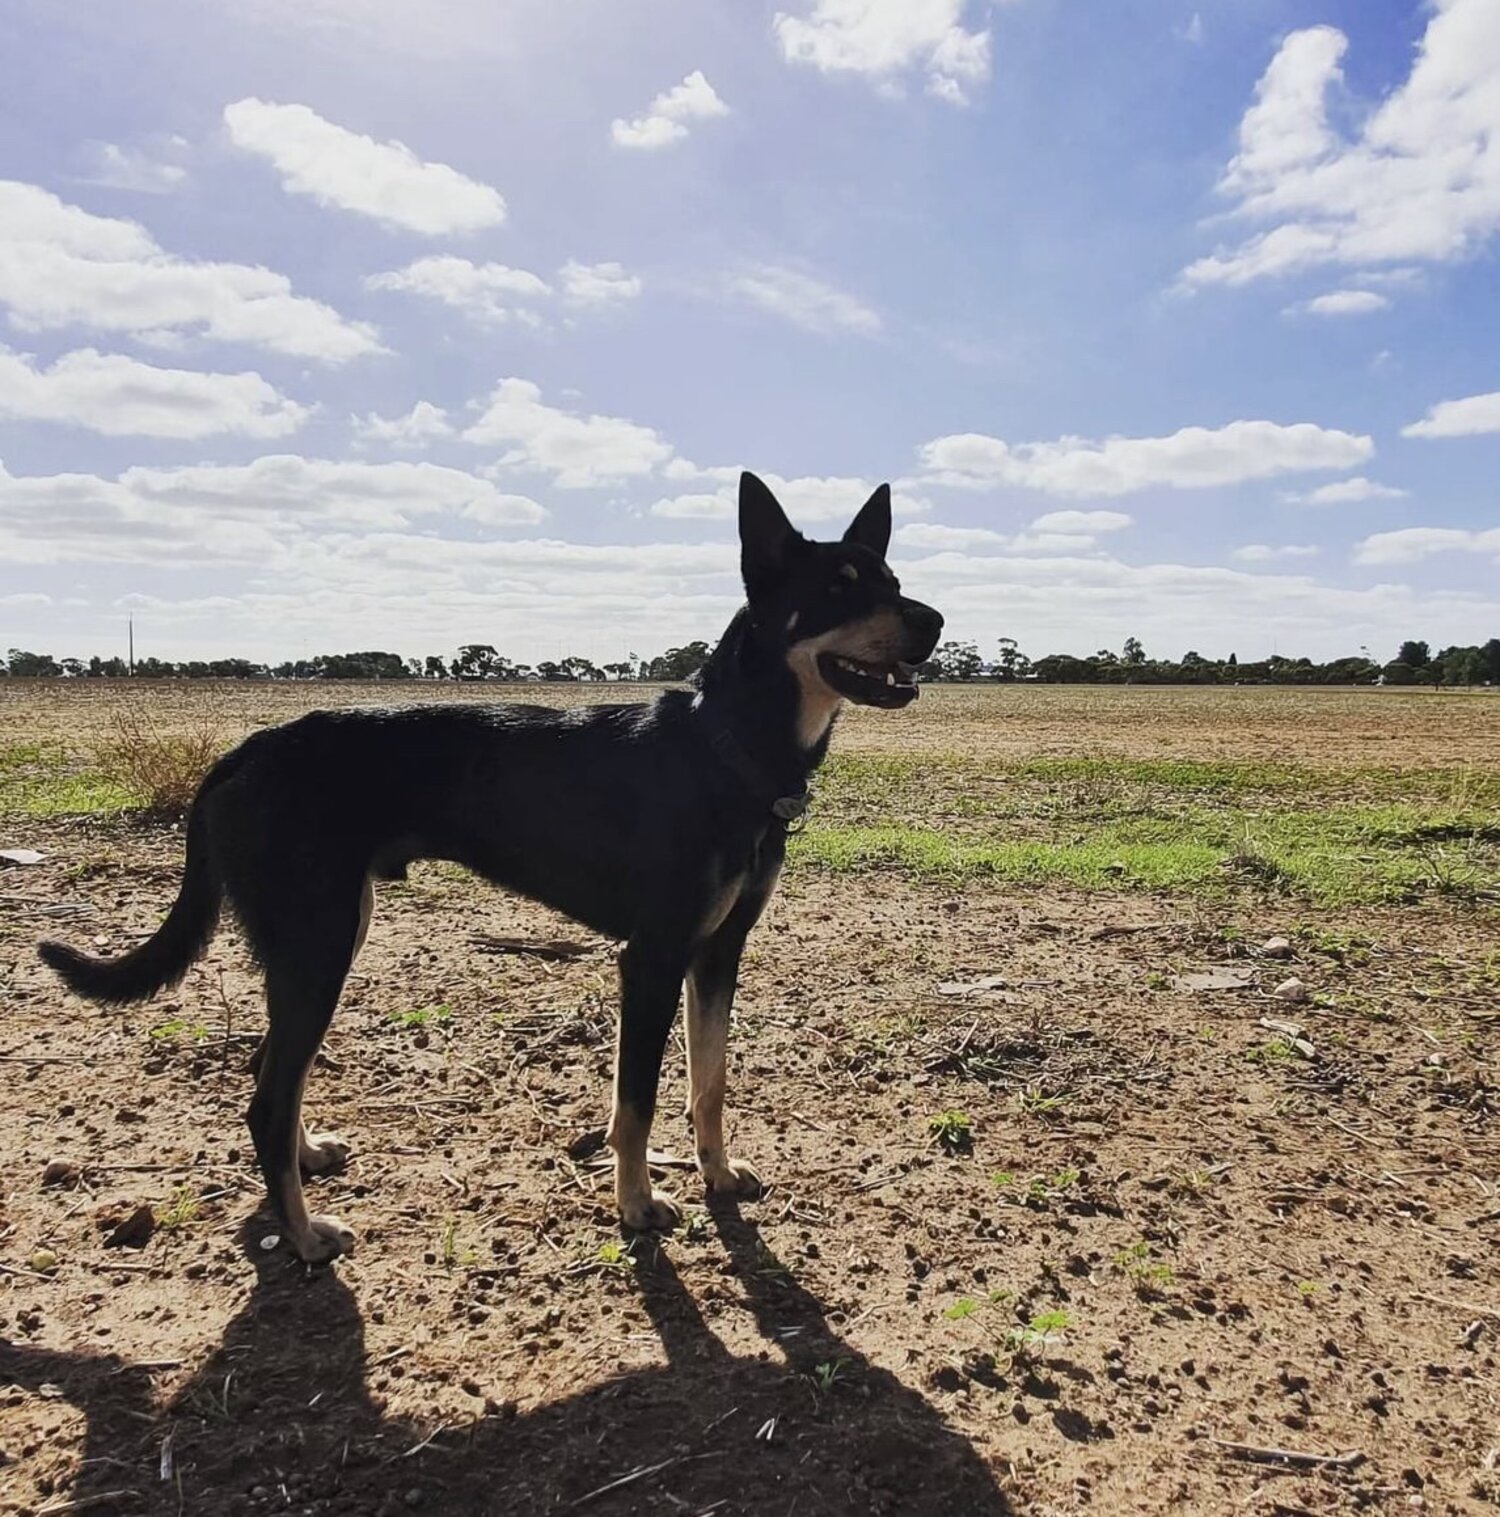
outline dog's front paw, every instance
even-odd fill
[[[716,1165],[700,1161],[700,1171],[709,1190],[717,1194],[752,1199],[762,1195],[764,1186],[757,1172],[748,1164],[738,1160],[722,1159]]]
[[[343,1169],[348,1161],[351,1147],[334,1133],[308,1134],[305,1144],[299,1152],[299,1162],[302,1169],[310,1175],[325,1175]]]
[[[622,1200],[620,1204],[620,1215],[625,1226],[636,1231],[669,1231],[679,1224],[682,1216],[681,1207],[673,1197],[667,1193],[653,1189],[647,1194]]]
[[[327,1264],[339,1256],[352,1254],[355,1242],[355,1233],[336,1217],[329,1215],[315,1215],[309,1218],[309,1229],[305,1238],[291,1240],[294,1250],[303,1261],[311,1265]]]

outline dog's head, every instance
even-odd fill
[[[838,542],[810,542],[792,526],[774,495],[760,479],[746,471],[740,479],[739,516],[742,576],[759,636],[781,651],[807,694],[826,698],[832,708],[840,697],[861,704],[889,708],[903,707],[918,696],[913,669],[932,654],[944,622],[935,609],[902,595],[899,582],[884,559],[891,535],[890,486],[879,485]]]

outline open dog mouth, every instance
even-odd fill
[[[871,663],[829,652],[818,654],[818,669],[823,680],[841,695],[856,703],[887,708],[900,708],[918,697],[914,666],[903,662]]]

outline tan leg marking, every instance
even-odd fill
[[[341,1170],[347,1163],[350,1152],[349,1145],[335,1133],[309,1133],[304,1121],[299,1126],[298,1163],[303,1172],[313,1175],[323,1175]]]
[[[643,1122],[633,1108],[621,1102],[617,1091],[607,1142],[615,1150],[615,1194],[621,1220],[634,1230],[671,1229],[681,1220],[681,1208],[671,1194],[652,1188],[647,1160],[649,1124]]]
[[[357,957],[365,943],[374,908],[374,898],[373,883],[367,875],[363,884],[360,907],[360,918],[353,952],[351,959]]]
[[[310,1215],[307,1210],[298,1163],[292,1163],[280,1183],[280,1202],[286,1241],[299,1258],[310,1264],[326,1263],[343,1254],[353,1253],[355,1234],[336,1217],[329,1215]],[[303,1089],[299,1086],[293,1118],[299,1125],[299,1158],[305,1131],[301,1123],[301,1109]]]
[[[723,1135],[723,1109],[726,1085],[726,1060],[729,1024],[729,1006],[706,1004],[691,973],[687,978],[686,1005],[686,1027],[689,1073],[688,1110],[693,1122],[696,1157],[700,1173],[710,1189],[733,1195],[757,1195],[763,1186],[752,1166],[726,1157]]]

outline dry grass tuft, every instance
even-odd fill
[[[196,715],[185,727],[179,719],[169,731],[157,719],[149,702],[116,707],[106,723],[106,736],[97,748],[97,767],[106,777],[131,794],[143,819],[176,821],[186,813],[206,773],[228,745],[222,726],[213,710]]]

